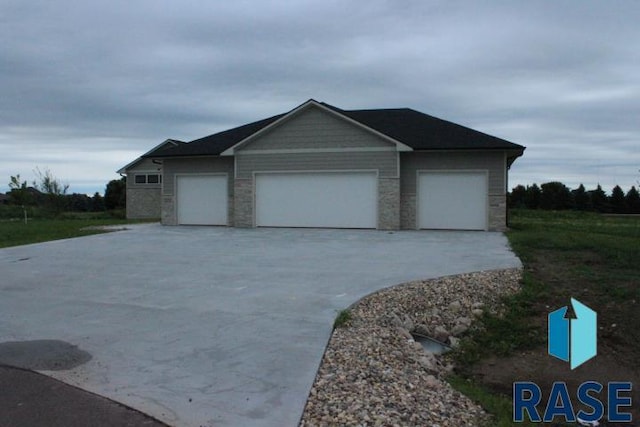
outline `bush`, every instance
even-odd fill
[[[0,205],[0,219],[5,220],[24,220],[24,212],[26,208],[27,216],[29,219],[36,218],[41,218],[42,214],[41,210],[35,207],[27,206],[24,209],[22,206],[10,205]]]

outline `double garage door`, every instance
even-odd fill
[[[317,172],[315,173],[256,173],[255,178],[255,216],[256,226],[281,227],[316,227],[339,228],[377,228],[377,175],[373,172]]]

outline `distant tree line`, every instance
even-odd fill
[[[621,187],[616,185],[608,196],[599,184],[592,190],[587,190],[581,183],[577,189],[572,190],[560,182],[554,181],[539,185],[535,184],[529,186],[517,185],[508,196],[508,204],[510,208],[521,208],[551,210],[570,210],[620,214],[640,214],[640,194],[634,185],[625,193]]]
[[[126,209],[126,178],[111,181],[106,185],[104,197],[97,191],[93,196],[77,193],[67,194],[69,185],[61,183],[48,169],[43,172],[36,168],[36,179],[30,185],[21,179],[19,174],[10,177],[9,187],[10,191],[6,195],[6,205],[13,206],[36,208],[51,216],[55,216],[65,212],[96,212],[120,210]]]

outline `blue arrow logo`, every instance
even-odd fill
[[[548,353],[552,356],[564,361],[569,362],[572,370],[596,356],[597,352],[597,313],[574,298],[571,298],[571,303],[573,310],[576,314],[576,318],[570,319],[566,317],[568,309],[566,306],[549,313],[548,318]]]

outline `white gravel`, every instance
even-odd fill
[[[476,318],[487,310],[499,310],[500,296],[518,291],[521,269],[508,269],[466,274],[404,284],[389,288],[365,297],[350,308],[351,320],[335,330],[328,345],[305,408],[300,426],[475,426],[486,424],[489,418],[482,409],[465,396],[456,391],[444,380],[453,367],[444,358],[427,352],[411,338],[410,332],[419,332],[439,339],[455,346],[459,336],[464,334]]]

